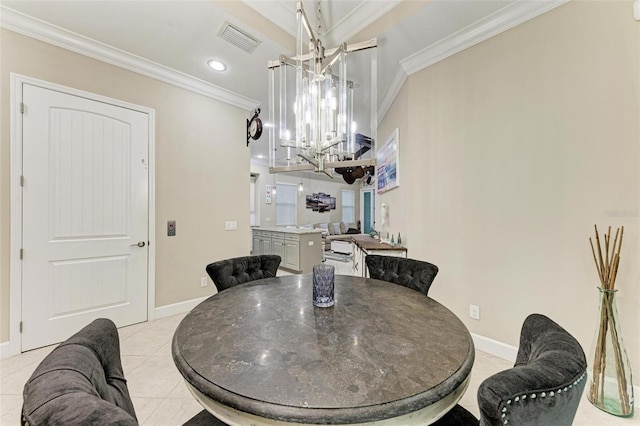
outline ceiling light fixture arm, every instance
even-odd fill
[[[308,36],[310,39],[313,46],[318,46],[319,40],[315,36],[312,29],[308,18],[305,12],[301,1],[296,2],[296,13],[300,15],[302,19],[304,27],[306,31]]]
[[[337,49],[331,56],[324,58],[320,72],[322,74],[326,73],[332,65],[333,65],[340,59],[340,55],[347,52],[347,44],[343,43],[342,45],[337,48]]]
[[[350,53],[373,48],[377,48],[377,38],[372,38],[372,39],[362,42],[352,44],[347,46],[345,50],[346,53]],[[296,66],[297,56],[290,57],[281,54],[278,60],[272,60],[267,62],[268,69],[273,69],[285,65]],[[325,51],[325,55],[332,55],[339,49],[343,47],[341,46],[338,48],[334,48]],[[307,61],[312,58],[312,54],[308,54],[301,56],[301,61]],[[310,68],[304,63],[304,69],[308,70]]]

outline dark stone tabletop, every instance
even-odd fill
[[[416,411],[438,401],[461,385],[470,373],[474,358],[474,347],[468,330],[452,312],[434,300],[403,286],[365,278],[335,275],[335,306],[328,308],[314,307],[312,303],[312,275],[307,274],[264,279],[228,289],[205,300],[185,317],[175,332],[172,349],[175,364],[187,381],[207,397],[238,410],[277,420],[304,423],[351,423],[380,420]]]

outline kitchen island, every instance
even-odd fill
[[[299,273],[308,273],[312,272],[313,265],[320,264],[323,260],[321,230],[317,229],[312,229],[288,227],[256,227],[252,229],[252,254],[256,255],[269,254],[279,255],[282,259],[280,267],[289,271]]]

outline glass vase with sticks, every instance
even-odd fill
[[[587,390],[587,397],[593,405],[611,414],[624,417],[633,416],[634,397],[630,364],[623,342],[616,303],[616,293],[615,284],[620,262],[620,255],[625,227],[617,228],[613,241],[611,241],[611,226],[603,236],[604,240],[604,252],[597,226],[594,225],[596,246],[590,237],[589,239],[600,282],[599,293],[599,320],[589,361],[592,371]]]

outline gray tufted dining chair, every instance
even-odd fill
[[[53,350],[38,366],[24,386],[21,425],[58,425],[62,426],[87,425],[106,425],[133,426],[138,424],[136,416],[123,373],[121,362],[118,332],[112,320],[102,318],[95,320]]]
[[[426,296],[433,281],[438,272],[438,267],[428,262],[400,257],[376,255],[367,255],[365,260],[369,273],[370,278],[381,280],[401,285],[423,293]]]
[[[255,255],[221,260],[210,264],[206,266],[206,271],[211,278],[219,292],[240,284],[264,278],[275,277],[282,258],[277,255]]]
[[[477,397],[481,416],[479,420],[458,404],[433,425],[439,426],[480,425],[484,426],[513,425],[546,425],[563,426],[572,424],[586,384],[586,359],[582,347],[574,337],[552,320],[542,314],[531,314],[523,323],[517,357],[514,367],[491,376],[481,383],[478,390]]]

